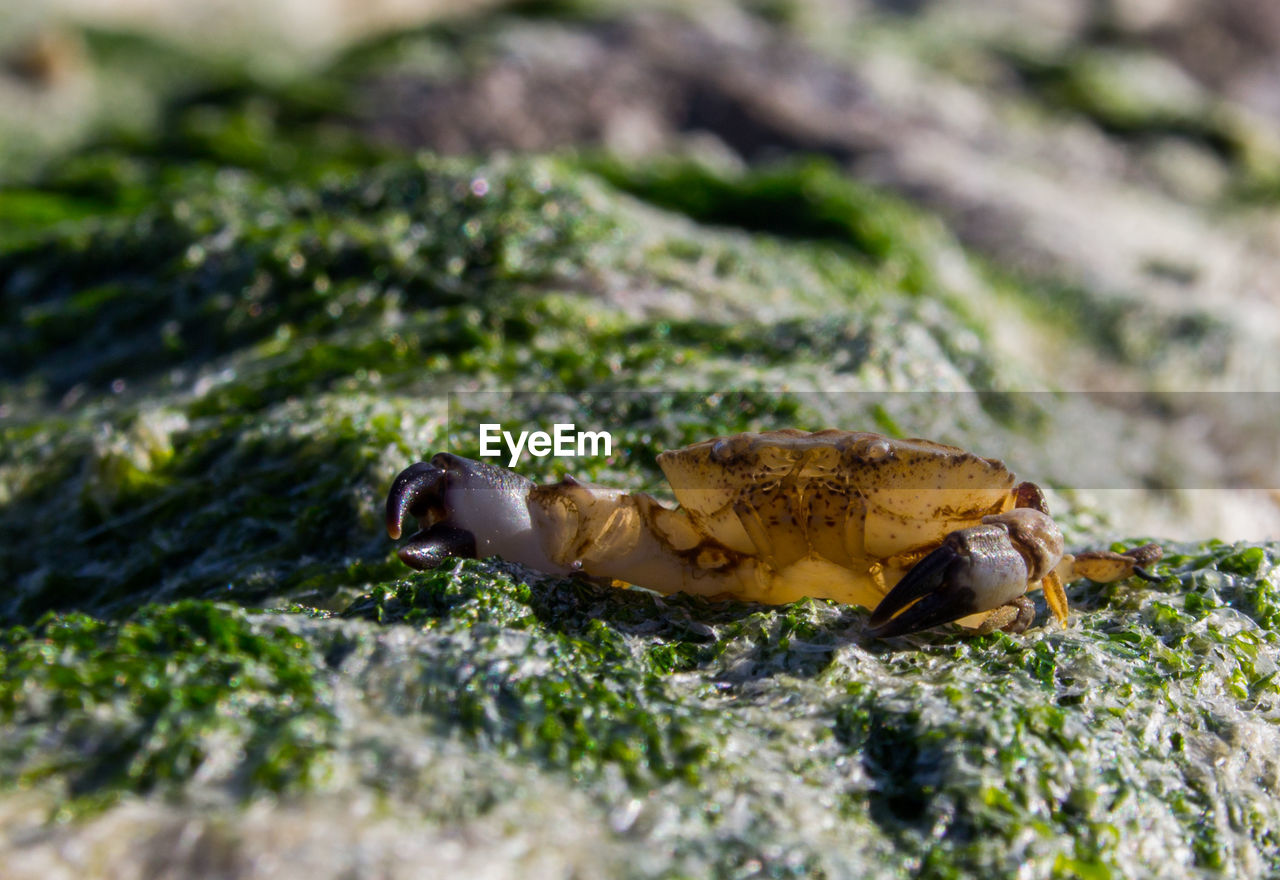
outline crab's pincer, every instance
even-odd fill
[[[428,462],[417,462],[400,473],[393,482],[386,504],[386,527],[390,538],[399,538],[406,518],[416,519],[419,529],[397,551],[402,562],[418,570],[434,568],[452,557],[498,556],[558,574],[567,571],[547,558],[531,525],[528,498],[533,482],[506,469],[447,453],[438,453]]]
[[[406,516],[411,516],[424,526],[399,548],[397,555],[406,565],[419,570],[435,568],[449,558],[473,558],[476,554],[476,540],[471,532],[443,522],[446,516],[445,500],[447,487],[447,470],[433,462],[417,462],[400,473],[393,483],[386,503],[386,529],[393,539],[400,537]]]
[[[963,566],[964,560],[957,548],[945,543],[933,551],[910,570],[907,574],[884,598],[869,618],[866,634],[873,638],[885,638],[910,634],[952,621],[977,611],[975,604],[976,597],[972,589],[957,584],[956,570]]]
[[[397,552],[398,558],[407,565],[418,570],[426,570],[436,568],[451,558],[476,558],[476,537],[469,531],[453,527],[443,523],[438,523],[414,534]]]
[[[994,521],[950,533],[940,546],[917,563],[882,600],[869,619],[869,636],[881,638],[909,634],[958,620],[969,615],[995,610],[1012,603],[1025,593],[1030,575],[1026,558],[1015,544],[1007,524]],[[1016,613],[1010,615],[1011,622],[1020,617]]]

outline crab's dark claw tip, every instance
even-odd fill
[[[1162,583],[1166,578],[1151,573],[1139,566],[1134,566],[1133,570],[1133,574],[1143,580],[1153,583]]]
[[[424,513],[426,506],[438,498],[443,489],[445,471],[428,462],[417,462],[404,470],[396,477],[389,492],[386,504],[385,524],[388,535],[394,540],[401,536],[403,524],[408,513],[418,514],[420,506]]]
[[[953,586],[950,582],[957,562],[964,562],[955,548],[944,544],[919,561],[884,598],[870,616],[867,634],[874,638],[887,638],[914,633],[950,622],[980,610],[976,608],[972,589]]]
[[[474,535],[469,531],[441,523],[437,523],[427,529],[416,533],[398,550],[397,554],[403,563],[412,568],[419,570],[434,569],[450,558],[476,558],[476,543]]]

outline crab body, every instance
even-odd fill
[[[584,483],[568,477],[555,484],[538,485],[505,469],[443,453],[403,471],[393,486],[387,504],[387,531],[396,538],[407,513],[423,526],[399,553],[413,567],[431,568],[450,556],[498,556],[553,573],[576,573],[668,593],[681,592],[778,604],[809,596],[872,608],[873,635],[896,635],[955,621],[972,631],[1024,628],[1032,618],[1026,590],[1043,586],[1051,609],[1065,622],[1066,603],[1059,575],[1078,569],[1122,577],[1158,556],[1158,547],[1139,554],[1097,553],[1075,558],[1063,554],[1063,540],[1034,484],[1019,482],[1001,462],[931,441],[890,439],[873,433],[828,430],[810,433],[790,429],[712,439],[657,456],[680,506],[672,509],[648,495]]]

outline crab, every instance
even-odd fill
[[[681,506],[670,508],[649,495],[586,483],[567,476],[557,483],[539,485],[510,470],[443,452],[407,468],[394,480],[386,504],[386,527],[394,541],[409,516],[421,527],[398,551],[403,562],[417,569],[435,568],[451,558],[497,556],[553,574],[577,574],[615,585],[777,604],[814,596],[870,609],[868,635],[887,639],[955,622],[969,634],[1026,630],[1035,616],[1027,591],[1042,588],[1051,613],[1065,626],[1068,608],[1063,583],[1081,576],[1104,583],[1135,575],[1152,579],[1143,568],[1162,556],[1153,543],[1124,553],[1098,551],[1069,555],[1038,486],[1017,480],[1002,462],[928,440],[888,438],[872,432],[782,430],[714,438],[656,457]]]

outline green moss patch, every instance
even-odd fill
[[[2,777],[10,785],[29,786],[51,780],[64,788],[71,804],[104,804],[125,793],[186,792],[195,779],[242,795],[293,790],[315,784],[324,774],[335,720],[309,644],[285,628],[258,624],[243,613],[207,603],[185,602],[144,609],[127,621],[109,624],[84,616],[47,617],[32,628],[12,628],[0,635],[0,716],[6,728]]]
[[[445,731],[460,730],[482,746],[512,757],[533,758],[555,768],[581,773],[615,765],[637,786],[678,778],[694,784],[714,762],[717,725],[714,714],[682,701],[629,643],[626,620],[636,618],[635,604],[648,605],[650,622],[656,617],[652,598],[568,581],[523,581],[484,563],[462,562],[453,567],[419,575],[355,603],[345,615],[421,627],[434,660],[417,669],[396,701],[398,711],[432,715]]]
[[[0,568],[11,588],[0,607],[8,623],[29,623],[50,609],[121,615],[145,603],[195,596],[262,605],[297,597],[322,605],[348,584],[362,585],[383,573],[384,541],[377,533],[376,500],[370,488],[383,449],[399,440],[388,416],[373,411],[335,422],[325,432],[294,431],[287,422],[256,422],[238,418],[167,422],[165,414],[143,414],[131,426],[86,437],[73,432],[37,448],[52,460],[77,462],[72,468],[14,460],[14,473],[36,464],[31,480],[8,502],[0,530],[4,537]],[[327,576],[316,581],[316,566],[323,563]]]
[[[902,202],[849,179],[832,161],[815,160],[792,162],[736,175],[719,172],[696,162],[678,161],[632,164],[600,158],[589,165],[617,187],[668,209],[677,210],[702,223],[735,226],[787,237],[821,240],[830,244],[843,245],[894,276],[907,293],[923,293],[936,286],[918,241],[931,235],[926,222]]]
[[[109,201],[155,205],[109,222],[52,232],[42,242],[0,253],[0,291],[6,312],[16,317],[3,331],[0,375],[39,377],[55,395],[83,382],[100,389],[115,379],[137,380],[166,367],[199,365],[217,356],[283,334],[307,337],[378,318],[394,310],[454,304],[476,298],[478,287],[512,287],[545,279],[594,235],[581,220],[582,206],[564,192],[553,192],[545,173],[525,165],[488,171],[459,163],[425,159],[391,164],[353,180],[280,188],[250,173],[188,166],[174,182],[152,181],[141,195],[126,194],[126,172],[115,172]]]

